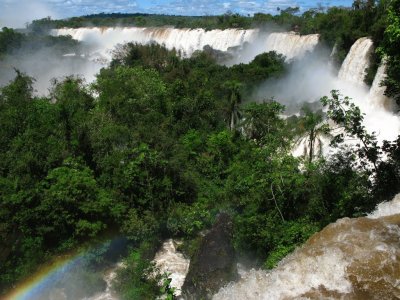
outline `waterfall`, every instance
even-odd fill
[[[181,288],[189,269],[190,260],[184,257],[183,254],[177,251],[176,246],[180,242],[169,239],[162,244],[160,250],[156,254],[153,261],[155,264],[160,274],[168,273],[171,280],[170,286],[176,289],[174,294],[178,297],[181,295]],[[93,297],[82,299],[83,300],[119,300],[112,288],[113,282],[116,277],[118,269],[124,268],[125,267],[124,263],[120,262],[104,274],[104,280],[106,283],[106,290],[93,296]]]
[[[382,108],[382,107],[389,111],[394,111],[395,109],[395,105],[394,101],[386,96],[385,95],[386,86],[382,85],[382,81],[386,79],[386,64],[384,59],[378,69],[369,92],[369,96],[368,98],[371,103],[376,106]]]
[[[364,85],[364,80],[366,73],[366,68],[368,68],[370,64],[369,60],[371,52],[373,49],[373,43],[371,39],[365,37],[359,39],[354,43],[344,61],[338,75],[339,79],[361,85]]]
[[[384,93],[386,89],[386,87],[381,85],[382,81],[385,80],[386,76],[386,66],[385,62],[382,62],[377,71],[370,90],[370,95],[373,96],[379,96],[377,97],[384,95]]]
[[[268,35],[265,46],[265,51],[275,51],[285,56],[288,61],[294,58],[303,56],[307,51],[311,52],[318,43],[319,39],[319,34],[313,34],[301,36],[293,32],[286,32],[282,33],[272,33]]]
[[[184,257],[183,254],[177,251],[176,246],[177,242],[169,238],[168,240],[164,242],[160,250],[155,255],[154,261],[161,274],[166,273],[170,273],[169,278],[171,278],[171,287],[176,288],[175,295],[180,297],[181,293],[181,288],[184,284],[185,278],[189,270],[190,260]]]
[[[106,283],[106,290],[95,295],[91,297],[82,299],[83,300],[118,300],[118,298],[116,294],[113,290],[113,282],[115,279],[117,275],[117,271],[120,269],[125,267],[124,263],[121,262],[117,264],[107,272],[106,273],[103,278]]]
[[[329,225],[311,237],[303,246],[287,257],[274,269],[270,271],[254,270],[248,271],[237,283],[233,283],[223,288],[214,296],[215,300],[230,299],[326,299],[395,299],[400,297],[400,226],[400,193],[390,202],[380,204],[372,215],[355,219],[345,218]]]
[[[196,50],[202,50],[205,45],[211,45],[215,50],[226,51],[231,47],[239,46],[246,42],[250,42],[258,35],[258,30],[243,30],[237,29],[215,30],[207,31],[201,28],[195,29],[156,28],[126,27],[116,27],[104,28],[94,27],[92,28],[79,28],[75,29],[69,28],[58,29],[53,31],[53,35],[71,35],[73,39],[93,44],[98,46],[98,50],[103,53],[106,57],[111,58],[109,51],[119,44],[128,42],[132,42],[145,45],[154,42],[158,44],[163,45],[170,50],[175,49],[181,52],[182,56],[187,57],[191,56]]]
[[[203,46],[210,45],[214,50],[226,51],[230,48],[242,46],[247,43],[251,45],[257,45],[252,50],[252,56],[250,60],[260,53],[271,51],[275,51],[286,56],[287,60],[302,56],[308,51],[312,51],[317,44],[320,36],[316,34],[301,36],[293,32],[273,33],[268,34],[257,29],[251,29],[247,30],[239,29],[212,30],[208,31],[200,28],[194,29],[158,28],[124,27],[114,27],[106,28],[92,27],[90,28],[65,28],[53,30],[52,34],[57,36],[62,35],[70,35],[74,39],[85,42],[92,45],[94,52],[100,53],[109,60],[111,57],[111,50],[118,44],[129,42],[144,44],[148,44],[152,42],[163,45],[168,49],[175,49],[181,52],[182,57],[190,57],[196,50],[203,50]],[[243,59],[247,62],[248,58]]]
[[[354,43],[344,61],[338,75],[338,81],[337,88],[345,95],[351,96],[355,104],[360,107],[365,114],[364,124],[369,132],[376,132],[379,143],[384,140],[395,140],[400,132],[400,121],[398,115],[393,113],[395,105],[392,100],[384,95],[386,87],[380,85],[386,76],[386,65],[384,59],[377,71],[371,88],[368,90],[364,82],[366,71],[370,64],[369,59],[374,47],[371,39],[365,37],[359,39]]]

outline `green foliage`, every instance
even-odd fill
[[[328,131],[322,120],[324,115],[306,109],[300,117],[288,119],[281,117],[285,107],[276,102],[252,103],[250,95],[254,87],[269,78],[282,75],[287,69],[283,57],[273,52],[261,54],[248,64],[240,64],[230,67],[218,64],[218,54],[209,50],[196,52],[191,58],[181,58],[161,46],[128,44],[117,50],[111,66],[102,69],[93,85],[86,85],[79,77],[55,81],[49,97],[35,98],[32,86],[33,80],[18,71],[15,80],[0,90],[0,289],[5,290],[30,273],[45,260],[109,232],[126,235],[134,246],[171,236],[184,238],[187,252],[192,253],[198,245],[198,233],[209,228],[219,211],[229,212],[234,221],[233,237],[238,252],[253,253],[269,269],[321,227],[339,218],[358,216],[372,209],[379,200],[388,199],[397,192],[400,181],[399,142],[385,142],[381,148],[377,146],[375,136],[366,132],[361,111],[336,92],[322,100],[328,109],[327,116],[343,127],[348,134],[361,140],[354,151],[339,151],[334,157],[313,159],[315,149],[308,153],[308,163],[293,157],[290,151],[296,139],[303,135],[312,145]],[[369,34],[379,41],[385,13],[382,3],[370,6],[363,2],[352,10],[332,8],[325,14],[320,10],[309,11],[300,16],[295,9],[283,10],[276,16],[257,14],[252,18],[229,13],[223,16],[189,17],[134,15],[104,15],[57,21],[43,19],[30,26],[36,33],[56,25],[80,26],[89,20],[95,25],[110,24],[120,17],[125,20],[120,24],[174,24],[182,26],[205,24],[207,28],[249,27],[253,21],[258,26],[271,21],[302,32],[320,32],[327,43],[338,43],[340,58],[360,35]],[[167,275],[163,276],[163,285],[159,285],[162,276],[148,277],[156,270],[150,262],[156,244],[132,252],[118,275],[115,286],[122,299],[153,299],[163,294],[171,300],[174,293]],[[22,37],[21,43],[42,43],[63,50],[74,45],[70,38],[62,40],[34,33]],[[19,47],[20,34],[6,29],[0,36],[0,45],[16,39],[13,47]],[[365,24],[372,12],[377,24]],[[391,26],[385,38],[395,35]]]
[[[285,147],[284,128],[285,122],[278,116],[284,112],[284,106],[274,101],[270,101],[259,104],[253,103],[247,104],[243,109],[243,120],[241,123],[241,127],[243,130],[246,137],[256,142],[258,145],[272,148],[275,147]],[[278,136],[282,136],[282,138],[277,139]]]
[[[281,259],[294,250],[296,246],[300,245],[306,241],[309,237],[320,229],[320,227],[306,219],[300,219],[295,221],[291,221],[278,225],[270,243],[274,245],[274,247],[269,254],[264,264],[264,268],[270,269],[274,268]]]
[[[301,111],[304,116],[301,117],[298,124],[300,132],[297,143],[302,142],[306,143],[308,148],[308,153],[303,153],[308,157],[308,161],[310,164],[315,157],[317,153],[321,156],[322,154],[322,138],[326,137],[330,138],[331,137],[329,133],[330,131],[329,125],[323,122],[323,115],[321,110],[315,113],[307,106],[303,106]],[[317,145],[319,147],[316,149]]]
[[[42,191],[43,195],[43,200],[38,209],[39,214],[46,216],[37,230],[53,238],[62,236],[93,237],[106,228],[106,218],[110,213],[112,201],[109,195],[99,187],[90,169],[76,161],[71,159],[67,159],[62,166],[54,169],[50,172],[43,183]]]
[[[386,95],[394,98],[399,105],[400,101],[400,57],[398,49],[400,45],[400,2],[397,0],[392,0],[388,6],[387,28],[384,32],[384,37],[383,42],[379,51],[382,57],[386,61],[387,67],[387,77],[384,81],[384,85],[386,86]]]
[[[377,201],[381,200],[390,199],[398,192],[398,188],[400,185],[400,137],[398,137],[396,141],[390,142],[386,141],[383,143],[382,150],[387,159],[383,161],[381,161],[377,169],[377,173],[375,177],[376,181],[374,193]]]
[[[139,67],[135,68],[121,67],[113,69],[103,69],[97,79],[95,88],[99,95],[99,103],[100,107],[107,111],[118,122],[126,124],[130,127],[152,123],[157,120],[162,121],[169,108],[165,100],[166,89],[164,84],[156,71],[144,69]]]
[[[157,233],[159,229],[158,228],[159,224],[152,212],[146,211],[139,216],[137,211],[134,209],[130,209],[127,214],[121,228],[122,232],[131,240],[137,243],[145,241],[150,238],[154,237]]]
[[[163,70],[163,69],[172,67],[176,64],[177,60],[177,54],[175,50],[169,51],[164,47],[160,45],[153,43],[149,45],[144,45],[129,43],[122,45],[117,47],[114,51],[113,59],[111,63],[111,66],[123,65],[132,67],[145,65],[150,68],[153,68],[159,71]]]
[[[172,279],[168,277],[172,274],[165,273],[163,274],[162,275],[162,281],[161,290],[160,290],[162,294],[165,298],[167,300],[173,300],[175,299],[175,295],[174,294],[176,289],[172,287],[171,286],[170,284]]]
[[[156,269],[153,263],[151,263],[149,259],[145,258],[144,255],[146,250],[143,247],[137,250],[133,250],[125,260],[123,266],[117,272],[117,276],[114,282],[114,287],[122,299],[154,299],[161,295],[162,291],[158,285],[161,278]],[[166,288],[163,292],[171,293],[171,291]]]
[[[12,51],[12,50],[20,47],[23,39],[24,38],[23,34],[19,33],[12,29],[5,27],[0,32],[0,58],[1,60],[2,56],[8,52]]]
[[[338,145],[344,141],[345,136],[348,136],[359,141],[352,149],[357,155],[357,161],[353,156],[343,155],[339,157],[341,166],[344,157],[347,161],[349,157],[353,166],[350,168],[362,168],[363,171],[358,174],[351,170],[351,180],[355,180],[357,188],[352,193],[347,192],[346,198],[341,198],[343,202],[340,203],[341,214],[354,213],[354,211],[360,211],[372,209],[380,200],[390,198],[398,192],[397,185],[399,179],[398,158],[398,140],[393,142],[383,141],[383,146],[379,146],[374,132],[371,133],[367,132],[363,123],[363,115],[358,107],[351,103],[348,97],[343,97],[336,91],[332,91],[332,98],[324,97],[320,100],[328,109],[327,116],[344,129],[344,133],[336,136],[332,141],[333,145]],[[372,197],[367,195],[369,186],[372,186]],[[373,183],[362,178],[366,176],[371,176]],[[360,202],[361,198],[365,200]],[[383,159],[386,155],[387,159]]]
[[[348,97],[343,97],[336,91],[332,91],[331,94],[332,98],[325,97],[321,98],[322,104],[328,108],[327,116],[333,120],[336,124],[340,125],[351,138],[357,138],[362,144],[356,144],[356,151],[361,159],[360,163],[364,166],[368,166],[368,163],[373,165],[375,171],[376,170],[380,155],[380,149],[377,145],[377,140],[374,132],[371,134],[366,131],[363,122],[364,117],[359,108],[352,103]],[[343,142],[344,138],[344,133],[335,136],[331,144],[337,144]]]
[[[10,28],[5,27],[0,30],[0,61],[8,55],[29,55],[40,49],[51,49],[52,52],[61,55],[65,54],[66,52],[79,51],[80,47],[78,41],[74,40],[69,36],[62,36],[58,37],[45,34],[49,30],[42,30],[24,33],[19,32]]]
[[[239,110],[239,104],[240,106],[242,100],[241,93],[242,84],[236,81],[228,81],[223,84],[223,88],[227,90],[228,92],[228,107],[227,118],[229,121],[229,127],[231,131],[234,130],[234,129],[236,125],[239,121],[241,117],[241,114]]]
[[[35,32],[45,32],[52,28],[56,28],[69,27],[76,28],[88,26],[114,26],[117,24],[121,26],[155,27],[159,27],[167,25],[179,28],[204,28],[208,30],[219,28],[221,29],[230,28],[249,28],[251,25],[252,18],[247,16],[243,16],[236,13],[229,12],[218,16],[203,16],[199,17],[195,16],[186,16],[160,15],[137,13],[132,14],[116,13],[107,14],[103,13],[60,20],[52,20],[48,18],[33,21],[28,27],[30,29]]]
[[[210,226],[212,218],[211,219],[211,214],[206,204],[202,202],[196,202],[195,204],[189,205],[179,203],[173,206],[170,210],[167,222],[167,228],[171,234],[177,236],[192,237],[199,233],[202,230]]]

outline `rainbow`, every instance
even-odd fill
[[[110,251],[119,256],[121,255],[126,245],[126,237],[116,236],[118,237],[108,235],[108,236],[103,237],[102,241],[97,241],[97,243],[87,247],[82,247],[79,249],[64,255],[59,256],[48,263],[40,267],[39,271],[17,285],[4,296],[0,295],[0,300],[40,300],[53,299],[55,295],[50,295],[50,292],[56,292],[61,300],[63,297],[63,288],[57,290],[58,284],[62,286],[67,275],[74,275],[94,257],[93,250],[100,250],[106,248],[106,252]]]
[[[41,270],[20,284],[12,290],[5,296],[4,300],[43,300],[43,293],[51,287],[54,286],[54,283],[60,280],[63,276],[63,275],[72,270],[81,262],[84,256],[85,252],[79,252],[81,253],[66,255],[58,258],[51,263],[41,268]]]

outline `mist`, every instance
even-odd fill
[[[57,18],[58,14],[51,8],[49,6],[38,0],[19,0],[17,1],[3,0],[0,9],[0,28],[4,27],[19,28],[24,28],[26,24],[34,20],[49,17]]]
[[[272,98],[279,102],[288,106],[298,106],[305,102],[313,102],[318,101],[321,96],[329,93],[334,88],[336,79],[337,69],[329,63],[329,50],[325,48],[308,54],[300,60],[291,61],[287,72],[282,78],[273,78],[264,82],[259,88],[254,91],[253,98],[259,101]]]
[[[331,90],[338,90],[345,96],[349,96],[365,115],[365,125],[370,132],[375,131],[379,140],[392,140],[396,138],[400,128],[400,119],[393,111],[387,109],[387,105],[381,100],[382,96],[370,92],[370,88],[361,81],[355,82],[348,82],[345,77],[338,78],[340,66],[333,65],[331,57],[332,50],[319,44],[319,35],[309,35],[301,36],[292,32],[275,32],[280,30],[273,27],[273,33],[267,29],[257,30],[217,30],[205,32],[200,30],[161,28],[157,29],[149,28],[131,28],[117,27],[108,29],[94,28],[62,29],[52,31],[54,36],[69,35],[81,44],[76,49],[64,50],[64,52],[51,48],[42,48],[33,52],[26,49],[21,49],[0,63],[5,71],[0,74],[0,85],[4,85],[15,76],[14,67],[37,79],[35,88],[39,94],[47,94],[52,78],[60,78],[71,75],[77,75],[85,78],[87,82],[93,81],[97,72],[111,61],[113,49],[119,44],[126,42],[135,42],[141,44],[146,44],[154,42],[165,45],[169,49],[176,48],[183,51],[187,56],[197,50],[202,50],[205,45],[209,45],[214,49],[220,51],[233,51],[235,57],[227,64],[248,63],[257,55],[269,51],[275,51],[284,55],[288,64],[288,70],[283,77],[267,80],[256,89],[250,99],[258,101],[271,98],[287,106],[287,115],[299,112],[303,103],[316,103],[316,107],[320,107],[319,99],[324,96],[329,96]],[[358,48],[348,53],[367,67],[369,56]]]
[[[77,76],[83,78],[88,83],[95,81],[95,76],[105,64],[103,62],[90,59],[83,47],[79,46],[71,49],[67,48],[63,50],[56,46],[48,47],[40,46],[36,49],[32,50],[31,44],[28,43],[21,48],[5,56],[0,62],[0,87],[8,84],[16,75],[15,69],[16,69],[35,79],[33,86],[36,95],[42,96],[47,95],[54,81],[59,81],[68,76]]]
[[[299,112],[304,103],[313,103],[315,108],[321,108],[322,106],[319,101],[322,96],[330,96],[331,90],[339,90],[340,94],[350,97],[355,105],[357,105],[365,115],[364,120],[364,124],[369,132],[375,132],[377,136],[378,141],[389,140],[395,140],[400,130],[400,119],[398,114],[393,109],[393,105],[387,105],[388,99],[381,94],[371,93],[369,86],[362,82],[351,82],[338,78],[340,66],[336,66],[332,64],[330,56],[331,50],[320,46],[315,51],[308,53],[300,60],[295,60],[290,63],[288,71],[283,77],[267,80],[254,91],[251,99],[261,102],[267,99],[272,99],[285,105],[286,107],[286,114],[290,115]],[[356,51],[348,53],[350,55],[359,55]],[[379,91],[383,93],[384,89]]]

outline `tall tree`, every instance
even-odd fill
[[[311,163],[317,152],[322,155],[322,148],[323,142],[322,138],[330,138],[329,130],[330,131],[328,124],[323,123],[323,118],[322,111],[314,112],[307,106],[305,106],[301,109],[304,115],[300,120],[300,125],[304,133],[297,139],[297,144],[304,143],[305,145],[305,155],[308,156],[308,162]]]
[[[229,119],[229,128],[232,132],[234,130],[236,125],[239,121],[241,117],[241,113],[239,107],[242,101],[241,90],[243,86],[240,82],[233,80],[224,83],[223,87],[227,90],[228,94],[228,112],[227,112]]]

